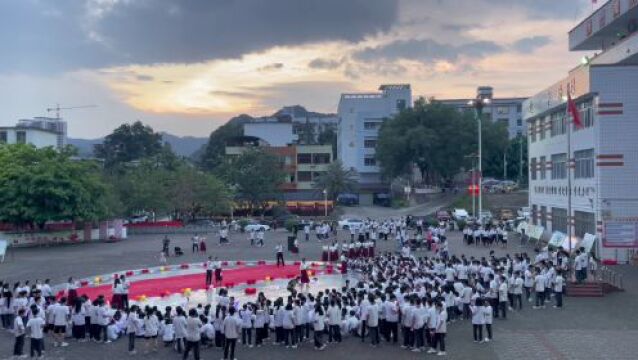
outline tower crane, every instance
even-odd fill
[[[60,120],[60,111],[63,110],[83,109],[84,108],[94,108],[98,106],[96,105],[86,105],[67,107],[62,107],[61,108],[59,104],[56,104],[56,107],[52,108],[46,108],[47,112],[51,112],[55,111],[56,117],[56,119]]]

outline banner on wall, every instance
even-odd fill
[[[638,222],[628,221],[612,221],[605,221],[603,227],[603,246],[607,248],[638,248]]]

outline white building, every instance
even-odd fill
[[[257,137],[268,143],[270,146],[277,147],[286,146],[297,142],[297,136],[293,132],[293,123],[290,121],[283,121],[276,117],[269,117],[267,118],[260,118],[244,124],[244,135]]]
[[[49,147],[57,147],[58,143],[58,134],[53,131],[37,128],[7,127],[0,127],[0,144],[31,144],[38,148]]]
[[[58,148],[64,147],[67,143],[67,122],[60,118],[42,117],[35,117],[32,119],[22,119],[18,121],[17,127],[26,128],[36,128],[51,131],[57,133],[57,141],[56,143]]]
[[[509,139],[526,134],[526,125],[522,118],[522,102],[527,99],[521,97],[505,98],[493,98],[493,88],[488,86],[482,86],[477,89],[477,97],[486,98],[491,100],[490,104],[483,109],[483,115],[494,122],[503,123],[508,128]],[[435,99],[439,102],[456,108],[460,111],[473,111],[473,107],[467,104],[471,99]]]
[[[370,93],[354,93],[342,94],[338,107],[339,122],[337,147],[338,157],[346,168],[353,169],[358,173],[361,192],[361,204],[372,203],[372,194],[376,192],[387,192],[388,186],[382,181],[379,167],[375,157],[375,151],[380,125],[387,119],[398,113],[403,109],[412,106],[412,99],[411,88],[409,84],[401,84],[397,85],[383,85],[379,87],[380,92]]]
[[[598,237],[593,248],[601,258],[624,262],[629,260],[631,250],[638,246],[638,121],[638,33],[635,28],[638,18],[638,0],[615,0],[607,3],[569,32],[570,50],[603,50],[600,54],[569,72],[568,76],[523,103],[523,117],[529,128],[529,199],[532,210],[532,223],[545,227],[545,236],[556,231],[567,234],[570,225],[574,243],[589,233]],[[580,129],[572,127],[572,118],[566,115],[566,98],[568,90],[577,105],[584,128]],[[571,130],[570,154],[567,142],[569,126]],[[568,213],[568,200],[571,192],[571,213]],[[567,186],[571,179],[571,189]]]

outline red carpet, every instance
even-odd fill
[[[129,298],[133,300],[138,296],[142,295],[146,295],[147,297],[160,296],[165,293],[181,293],[184,288],[191,288],[193,291],[205,288],[205,271],[203,268],[201,273],[188,275],[179,275],[172,277],[143,280],[132,282],[129,292]],[[233,269],[223,270],[222,274],[224,287],[233,282],[234,286],[246,284],[250,280],[258,281],[263,280],[268,276],[272,279],[285,279],[290,277],[299,275],[299,265],[288,265],[284,267],[276,267],[276,265],[261,265],[250,267],[242,267]],[[86,294],[90,299],[94,299],[99,295],[104,295],[106,299],[111,299],[112,293],[112,286],[110,284],[99,286],[82,288],[78,289],[78,295]]]

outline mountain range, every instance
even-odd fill
[[[175,153],[180,156],[189,157],[207,143],[208,139],[207,137],[200,137],[186,136],[182,137],[170,134],[171,133],[161,132],[163,140],[171,145],[172,148]],[[78,150],[80,156],[92,156],[94,145],[102,143],[104,139],[103,138],[91,139],[67,138],[68,144],[75,146]]]

